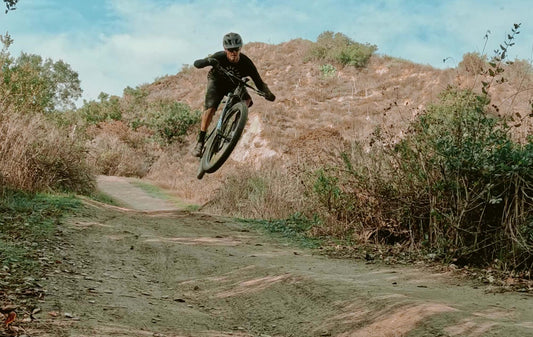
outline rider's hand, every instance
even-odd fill
[[[208,58],[207,60],[210,66],[211,66],[215,67],[219,65],[219,61],[217,59],[213,58]]]
[[[274,101],[276,97],[275,96],[272,92],[268,91],[269,92],[265,92],[265,96],[263,97],[269,101]]]

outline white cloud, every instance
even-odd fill
[[[461,59],[463,54],[470,51],[482,51],[486,30],[492,31],[486,52],[490,54],[503,40],[515,22],[522,22],[523,26],[509,57],[530,58],[533,41],[533,28],[526,25],[533,21],[527,0],[512,0],[500,6],[496,0],[478,1],[455,0],[443,2],[425,2],[409,0],[374,1],[348,0],[344,1],[318,0],[313,1],[251,0],[157,0],[95,0],[91,3],[73,2],[67,5],[60,0],[35,0],[26,7],[21,4],[16,15],[8,14],[5,21],[0,21],[0,29],[9,30],[15,40],[13,51],[22,50],[67,62],[80,74],[85,99],[95,99],[101,91],[117,95],[127,86],[135,86],[153,81],[156,77],[177,73],[184,64],[192,64],[194,60],[221,49],[222,35],[230,31],[240,32],[246,42],[256,41],[278,43],[300,37],[314,40],[322,31],[329,30],[344,33],[357,42],[376,44],[380,53],[436,66],[455,66]],[[451,57],[452,63],[442,64],[442,59]]]

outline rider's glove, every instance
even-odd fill
[[[215,67],[219,65],[219,61],[217,59],[213,58],[208,58],[207,60],[210,66],[211,66]]]
[[[265,96],[263,97],[269,101],[274,101],[276,97],[275,96],[272,92],[268,91],[266,93],[265,91]]]

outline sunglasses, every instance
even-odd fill
[[[240,48],[230,48],[228,49],[227,50],[227,51],[232,53],[239,52],[240,50]]]

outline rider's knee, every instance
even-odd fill
[[[205,108],[203,115],[206,116],[210,116],[214,115],[214,114],[216,110],[216,108],[207,108],[206,110]]]

